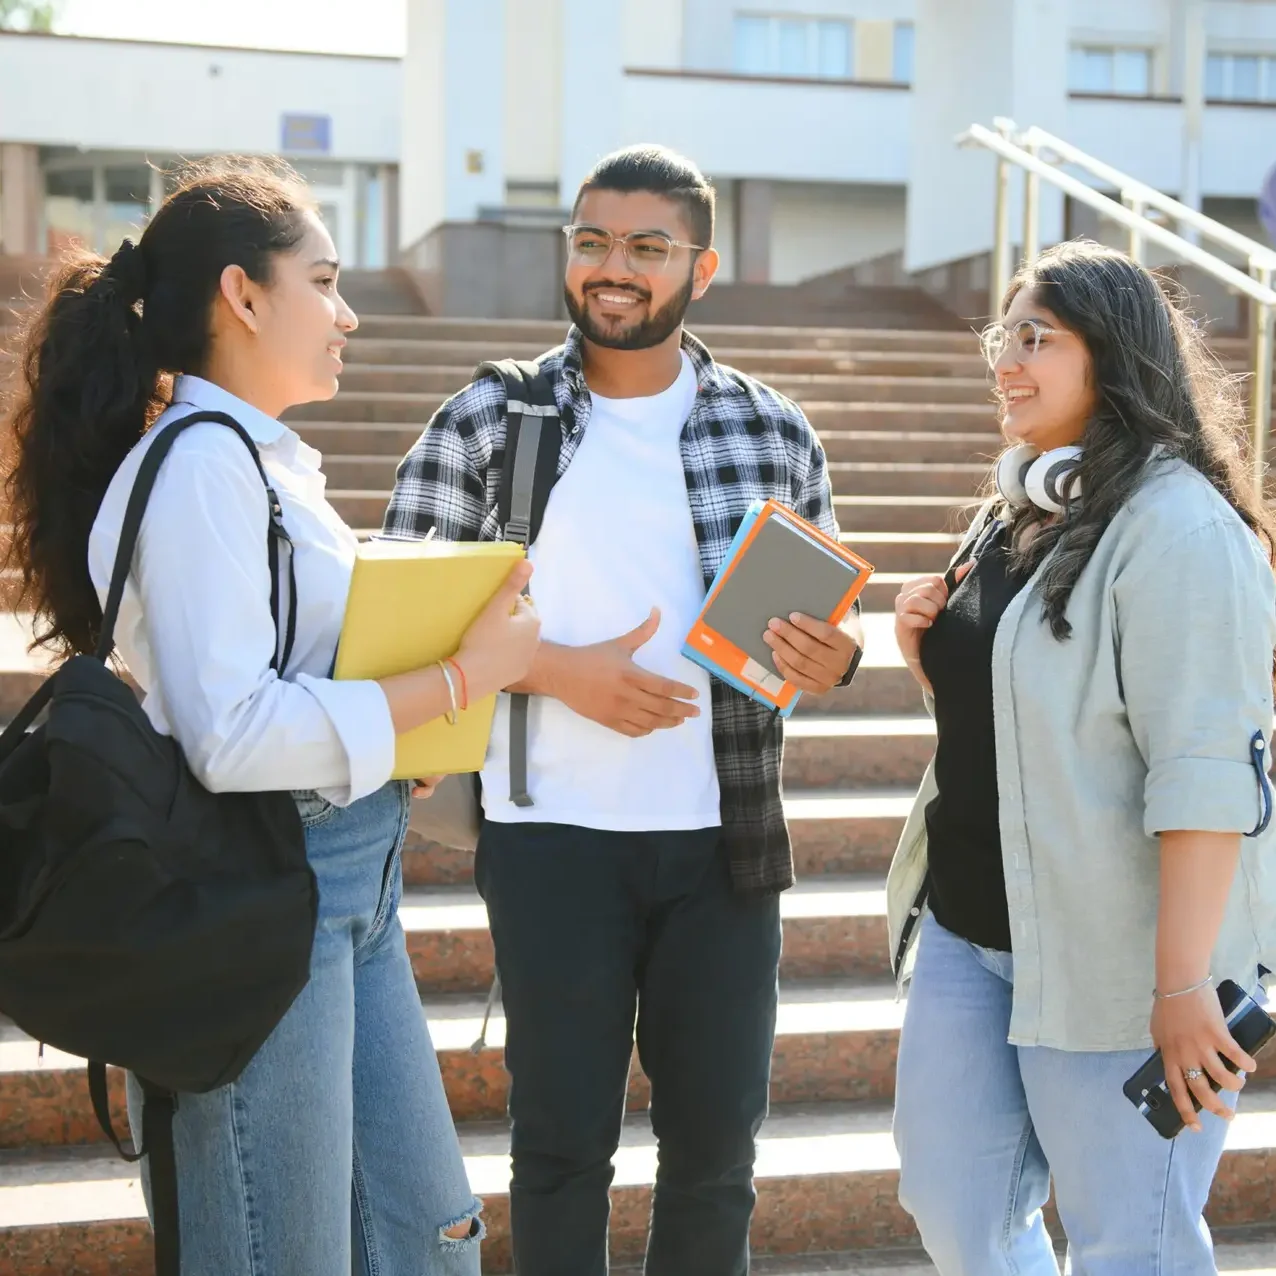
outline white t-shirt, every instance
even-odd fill
[[[520,809],[509,802],[508,697],[501,696],[482,780],[485,816],[498,822],[550,822],[611,831],[664,831],[717,827],[720,823],[720,797],[713,749],[709,675],[681,655],[681,645],[704,601],[705,590],[680,451],[680,437],[697,391],[694,367],[684,352],[680,376],[670,388],[655,396],[616,400],[594,395],[588,427],[570,466],[552,490],[540,532],[528,555],[536,568],[531,586],[546,641],[577,647],[613,639],[638,627],[657,606],[662,616],[659,632],[633,657],[639,666],[697,688],[700,717],[636,740],[576,714],[559,700],[535,696],[530,701],[528,780],[534,806]]]

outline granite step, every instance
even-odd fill
[[[985,413],[992,414],[992,392],[985,377],[853,376],[780,374],[769,379],[771,387],[802,405],[809,403],[874,403],[983,405]],[[410,379],[412,388],[397,391],[344,388],[334,400],[309,404],[288,414],[299,419],[365,421],[425,421],[445,396],[456,393],[470,381],[471,368],[434,368],[419,370]]]
[[[912,459],[934,463],[979,461],[988,465],[1004,446],[1003,438],[993,430],[973,431],[903,430],[899,431],[822,429],[820,437],[829,461],[895,462]]]
[[[973,332],[902,329],[728,325],[694,322],[690,325],[699,339],[714,349],[853,351],[867,349],[936,350],[962,353],[970,350],[975,340]],[[567,331],[567,320],[493,320],[361,315],[357,339],[427,340],[475,343],[484,351],[483,358],[506,357],[502,352],[509,348],[533,348],[543,351],[561,344]]]
[[[866,646],[864,660],[851,687],[837,689],[825,697],[802,697],[793,720],[812,714],[865,714],[895,717],[918,714],[921,699],[916,684],[906,669],[893,639],[893,614],[884,610],[867,612],[863,618]],[[32,695],[52,667],[46,655],[26,651],[30,636],[30,616],[0,613],[0,721],[7,721]]]
[[[916,1229],[897,1201],[898,1161],[890,1131],[891,1109],[882,1103],[825,1104],[775,1108],[759,1138],[756,1177],[758,1196],[751,1241],[758,1255],[780,1258],[917,1245]],[[139,1276],[148,1271],[149,1245],[137,1169],[92,1147],[0,1152],[0,1276],[27,1276],[31,1271],[50,1270],[81,1276]],[[1206,1215],[1214,1227],[1226,1228],[1267,1223],[1276,1186],[1276,1093],[1255,1090],[1233,1124]],[[641,1260],[657,1153],[646,1115],[633,1115],[624,1124],[612,1192],[612,1254],[619,1264]],[[485,1272],[509,1272],[508,1129],[502,1121],[465,1124],[459,1130],[471,1185],[484,1200],[489,1237],[484,1247]],[[1236,1262],[1266,1261],[1266,1255],[1250,1246]]]
[[[890,983],[841,980],[782,984],[771,1079],[771,1101],[775,1104],[892,1100],[898,1033],[904,1011]],[[11,1022],[0,1019],[0,1149],[52,1148],[105,1142],[89,1102],[83,1060],[48,1047],[43,1051]],[[477,1050],[486,998],[460,995],[427,997],[423,1004],[453,1114],[457,1121],[500,1119],[505,1113],[509,1086],[503,1063],[506,1023],[498,1006],[489,1023],[485,1046]],[[116,1130],[128,1129],[122,1072],[113,1068],[108,1075]],[[650,1086],[635,1057],[627,1102],[630,1111],[642,1111],[649,1100]]]
[[[956,377],[987,382],[989,374],[979,353],[926,353],[910,351],[865,351],[852,353],[760,352],[726,349],[714,353],[719,363],[771,384],[793,377],[852,377],[869,376],[937,378]],[[474,370],[484,357],[474,348],[449,343],[421,350],[415,359],[384,360],[377,357],[384,349],[355,338],[348,347],[341,377],[342,391],[437,391],[441,385],[430,377],[433,369],[441,369],[455,376],[458,387],[471,379]],[[524,354],[509,357],[535,358],[536,354],[523,347]],[[398,355],[406,353],[398,348],[389,352]]]
[[[928,433],[996,433],[996,407],[988,402],[966,404],[948,403],[857,401],[829,402],[816,399],[802,403],[803,410],[818,433],[841,430],[889,434],[912,431]],[[364,431],[373,430],[373,438],[391,439],[406,452],[447,395],[419,395],[410,418],[379,421],[372,417],[349,419],[333,407],[308,404],[285,413],[288,424],[327,455],[345,452],[387,452],[393,449],[387,441],[372,445],[359,442]],[[339,407],[345,400],[344,394],[331,401]]]
[[[789,792],[784,799],[785,816],[788,820],[796,875],[803,878],[834,874],[885,873],[914,799],[914,788],[887,790],[830,790],[809,793]],[[403,853],[404,884],[413,887],[469,885],[473,879],[473,853],[439,846],[410,829]]]
[[[829,468],[835,507],[844,532],[859,527],[877,531],[901,530],[920,531],[950,530],[959,525],[964,512],[976,510],[981,502],[975,493],[989,470],[984,462],[930,465],[916,462],[880,463],[831,462]],[[377,488],[329,488],[327,496],[343,520],[353,527],[381,527],[391,494],[390,484]],[[857,506],[845,504],[846,497],[873,499]],[[843,521],[844,510],[856,511],[849,520]],[[929,498],[925,504],[913,503],[918,496]]]
[[[802,881],[779,898],[783,935],[782,978],[790,980],[834,978],[881,978],[889,973],[885,911],[885,878],[879,874],[827,875]],[[417,982],[428,992],[484,992],[490,987],[494,971],[491,939],[484,905],[473,887],[461,886],[405,890],[399,912]]]
[[[974,500],[977,488],[989,471],[985,462],[931,462],[908,460],[888,462],[830,462],[828,467],[833,490],[836,495],[937,495],[953,491],[970,493],[966,499]]]
[[[968,470],[951,484],[947,494],[850,493],[834,482],[833,504],[840,528],[852,545],[859,532],[958,532],[967,527],[981,503],[973,494],[978,478]]]
[[[868,345],[855,351],[806,348],[776,349],[723,344],[712,351],[718,363],[762,379],[778,373],[850,373],[872,371],[926,375],[983,375],[987,367],[973,337],[964,349],[930,350],[908,348],[888,349]],[[487,342],[368,337],[361,328],[349,337],[343,380],[353,372],[376,368],[449,366],[473,368],[494,357],[536,361],[549,347],[526,341],[504,346],[496,356]]]

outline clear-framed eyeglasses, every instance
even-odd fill
[[[981,350],[990,367],[994,368],[1009,348],[1017,360],[1031,360],[1039,351],[1045,338],[1059,335],[1059,331],[1034,319],[1025,319],[1009,326],[996,322],[987,326],[980,335]]]
[[[689,249],[696,252],[705,251],[704,246],[678,240],[661,231],[634,231],[619,237],[605,228],[581,224],[562,227],[568,243],[569,260],[574,264],[600,266],[609,259],[616,244],[620,245],[629,268],[636,274],[660,274],[666,270],[676,249]]]

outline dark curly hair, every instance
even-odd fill
[[[1041,515],[1031,507],[1008,515],[1016,568],[1030,573],[1054,550],[1058,550],[1041,575],[1044,616],[1057,640],[1071,635],[1066,610],[1073,589],[1105,530],[1143,481],[1148,460],[1158,447],[1201,472],[1263,543],[1270,560],[1276,550],[1276,522],[1254,490],[1245,437],[1245,413],[1237,382],[1215,358],[1168,281],[1163,281],[1119,251],[1090,242],[1073,241],[1048,250],[1014,276],[1003,301],[1002,315],[1024,289],[1083,341],[1089,353],[1096,406],[1083,436],[1080,469],[1083,499],[1069,505],[1060,521],[1046,524],[1026,540],[1018,534]],[[987,490],[996,491],[990,475]]]
[[[63,256],[50,275],[44,306],[35,307],[19,333],[19,368],[4,415],[10,453],[5,468],[13,532],[7,562],[22,574],[21,606],[36,613],[35,642],[62,655],[94,651],[103,618],[86,559],[89,535],[105,492],[120,463],[168,404],[172,373],[200,373],[209,352],[213,306],[225,267],[238,264],[256,283],[269,283],[274,255],[295,248],[305,234],[304,214],[314,206],[302,180],[284,164],[227,158],[187,167],[135,246],[127,242],[110,261],[82,250]]]

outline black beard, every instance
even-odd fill
[[[694,280],[690,275],[684,287],[660,309],[634,325],[616,332],[605,332],[590,318],[585,301],[579,303],[565,286],[564,299],[570,318],[587,340],[600,347],[609,349],[634,351],[653,348],[666,342],[682,324],[692,299]],[[591,285],[589,292],[605,290],[607,285]],[[632,289],[619,288],[614,291],[634,293]]]

